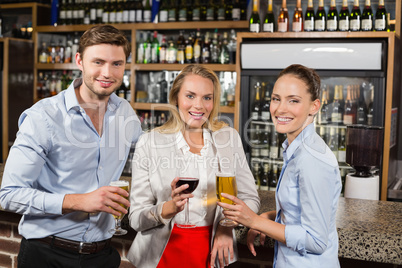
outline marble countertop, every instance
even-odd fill
[[[378,201],[345,198],[340,197],[337,213],[337,225],[339,240],[339,257],[353,259],[402,265],[402,202]],[[260,213],[275,209],[275,196],[274,192],[268,191],[259,191],[261,202]],[[242,244],[246,244],[247,230],[245,227],[239,227],[235,229],[238,242]],[[273,247],[274,242],[272,239],[268,239],[263,247]],[[4,165],[0,163],[0,185],[2,177]],[[130,180],[130,177],[121,177],[126,180]]]

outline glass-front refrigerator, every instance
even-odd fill
[[[261,190],[275,190],[276,186],[283,163],[283,151],[282,144],[286,136],[276,132],[269,111],[272,89],[280,71],[292,64],[301,64],[314,69],[318,72],[321,78],[321,108],[314,121],[317,133],[321,136],[338,159],[342,179],[353,170],[346,162],[346,130],[348,125],[359,124],[384,127],[384,121],[386,77],[386,64],[387,46],[386,41],[379,39],[333,39],[329,40],[313,39],[267,39],[245,38],[240,45],[241,51],[240,59],[241,69],[240,75],[241,99],[240,131],[250,166],[254,174],[256,187]],[[381,174],[381,166],[373,171]]]

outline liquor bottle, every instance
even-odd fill
[[[305,14],[304,23],[304,31],[314,31],[314,20],[315,16],[314,13],[313,0],[308,0],[308,6]]]
[[[162,103],[167,103],[168,101],[168,84],[165,78],[165,72],[163,72],[163,73],[160,77],[158,83],[160,93],[159,94],[159,102]]]
[[[218,44],[218,29],[215,29],[215,31],[213,35],[212,42],[210,45],[210,51],[211,59],[211,63],[219,63],[219,60],[220,48]]]
[[[360,31],[361,27],[361,13],[359,4],[359,0],[354,0],[354,5],[350,15],[350,30],[353,31]]]
[[[260,137],[261,140],[259,144],[260,144],[260,157],[265,158],[269,158],[269,139],[270,133],[269,126],[267,125],[265,125],[264,131],[263,131],[261,136]]]
[[[72,62],[74,63],[76,62],[75,57],[76,54],[78,50],[79,46],[79,38],[80,38],[77,32],[74,35],[73,39],[72,50]]]
[[[167,63],[176,63],[177,57],[177,49],[172,39],[170,39],[169,42],[169,47],[167,49]]]
[[[143,22],[151,22],[152,12],[151,14],[151,9],[150,0],[146,0],[146,2],[143,12]]]
[[[343,124],[346,125],[350,125],[355,123],[356,114],[355,113],[353,110],[352,97],[351,88],[349,85],[347,88],[347,95],[344,108]]]
[[[374,96],[374,87],[375,86],[371,85],[370,90],[370,100],[368,106],[367,123],[367,125],[373,125],[373,120],[374,108],[373,104]]]
[[[236,84],[234,80],[234,72],[232,72],[231,75],[231,79],[229,83],[227,97],[227,106],[232,107],[236,106],[235,105],[235,88]]]
[[[260,171],[260,164],[257,162],[256,161],[253,165],[253,173],[255,174],[253,174],[256,187],[257,191],[260,187],[261,180]]]
[[[303,25],[304,27],[303,19],[303,15],[301,5],[301,0],[297,0],[297,4],[295,9],[292,24],[292,31],[295,32],[299,32],[303,31]]]
[[[328,121],[329,117],[329,113],[328,96],[328,91],[324,90],[323,89],[322,96],[322,101],[320,109],[318,115],[318,123],[321,125],[325,125],[329,123]]]
[[[264,163],[263,166],[263,172],[261,176],[260,189],[261,190],[268,191],[269,189],[268,180],[269,182],[269,171],[270,173],[269,167],[269,163]]]
[[[277,164],[273,164],[272,168],[271,169],[271,174],[269,181],[269,190],[272,191],[276,191],[276,189],[277,183],[279,179],[278,174],[278,168]]]
[[[200,20],[202,21],[206,21],[207,7],[207,0],[201,0],[200,11]]]
[[[225,9],[225,20],[232,20],[233,5],[233,0],[226,0],[224,1]]]
[[[315,24],[314,29],[315,27],[315,31],[325,31],[326,29],[326,16],[324,8],[324,0],[319,0],[319,6],[316,12],[315,19]]]
[[[252,129],[250,142],[251,146],[251,157],[255,158],[259,158],[260,157],[259,138],[261,134],[260,127],[260,125],[256,125],[255,128],[256,129]]]
[[[327,31],[337,31],[338,29],[338,13],[336,7],[336,2],[335,0],[331,0],[330,7],[327,17]]]
[[[365,100],[364,91],[364,86],[360,87],[359,96],[359,98],[357,110],[356,119],[357,124],[363,124],[363,125],[367,124],[367,115],[368,113],[366,104]]]
[[[251,113],[251,119],[254,120],[259,120],[261,111],[260,94],[261,87],[260,82],[256,82],[255,87],[254,85],[255,91],[255,98]]]
[[[71,36],[68,35],[67,40],[67,44],[65,50],[64,63],[71,63],[72,61],[72,47],[73,43],[71,39]]]
[[[230,38],[228,46],[229,50],[229,60],[230,64],[235,64],[236,62],[236,58],[237,40],[236,33],[234,29],[231,29]]]
[[[217,19],[218,21],[222,21],[225,20],[226,16],[225,9],[225,5],[224,0],[220,0],[218,5],[217,8]]]
[[[159,42],[157,36],[157,31],[154,31],[153,36],[153,40],[151,46],[151,62],[154,63],[158,63],[159,61],[159,56],[160,52],[159,48]]]
[[[340,12],[339,19],[339,31],[349,31],[349,25],[350,15],[348,5],[348,0],[343,0],[342,8]]]
[[[361,30],[364,31],[372,31],[373,29],[373,20],[374,22],[373,14],[371,6],[371,2],[370,0],[366,0],[365,3],[365,7],[364,7],[361,19]]]
[[[340,136],[338,148],[338,162],[341,163],[345,163],[346,161],[346,145],[345,128],[341,128],[340,131]]]
[[[229,64],[229,56],[228,39],[228,33],[226,32],[223,33],[223,38],[219,55],[219,63],[224,64]]]
[[[342,103],[341,94],[338,86],[336,84],[335,88],[334,103],[333,101],[332,105],[331,122],[334,124],[342,124],[343,114],[343,107],[341,103]]]
[[[249,20],[249,31],[252,32],[259,33],[260,31],[260,21],[258,5],[258,0],[253,0],[253,10]]]
[[[47,47],[45,41],[44,43],[43,41],[42,46],[38,54],[39,54],[39,63],[47,63],[48,56],[48,52]]]
[[[273,159],[277,159],[279,157],[278,138],[278,134],[274,128],[272,132],[271,130],[270,148],[269,150],[270,152],[270,158]]]
[[[374,29],[377,31],[385,31],[386,29],[387,24],[386,15],[387,14],[386,11],[384,3],[384,0],[379,0],[379,2],[377,10],[375,16],[375,24]]]
[[[187,9],[186,0],[181,0],[178,13],[178,20],[184,22],[182,21],[187,21]]]
[[[144,45],[145,42],[143,38],[143,34],[141,31],[139,34],[139,38],[137,44],[137,63],[141,64],[144,63],[144,52],[145,54]]]
[[[202,49],[201,59],[202,63],[211,63],[210,52],[210,45],[209,32],[207,32],[205,36],[205,39],[203,44]]]
[[[240,16],[240,20],[247,20],[247,12],[248,0],[239,0],[240,4],[240,8],[241,12]]]
[[[116,23],[117,7],[116,0],[110,0],[109,11],[109,21],[107,22],[112,23]]]
[[[215,4],[213,0],[209,0],[206,11],[206,20],[209,21],[214,21],[216,17],[216,9]]]
[[[163,34],[162,41],[159,52],[159,62],[163,64],[167,63],[167,46],[165,34],[164,36]]]
[[[234,0],[233,2],[232,15],[232,19],[233,21],[237,21],[241,19],[241,10],[239,0]]]
[[[136,22],[139,23],[144,22],[143,17],[144,5],[143,7],[142,0],[135,0],[136,2]]]
[[[193,39],[194,39],[192,35],[194,34],[190,34],[188,38],[188,39],[185,40],[185,62],[188,63],[192,63],[193,61],[194,42]]]
[[[289,30],[289,21],[288,10],[286,4],[286,0],[282,0],[282,6],[281,6],[278,18],[278,32],[288,32]]]
[[[200,29],[197,29],[196,35],[194,43],[193,52],[193,59],[194,63],[201,63],[201,56],[202,40],[201,36]]]
[[[330,130],[330,140],[328,145],[331,151],[333,152],[337,159],[338,159],[338,137],[337,128],[333,127],[331,127]]]
[[[169,22],[173,22],[177,21],[177,13],[176,0],[170,0],[170,6],[168,14],[168,20]]]
[[[263,26],[263,32],[274,32],[275,30],[275,18],[273,13],[272,4],[272,0],[268,0],[268,5],[267,12],[264,19]]]
[[[177,63],[182,64],[184,64],[185,60],[185,40],[183,31],[180,31],[179,36],[177,42],[177,57],[176,59]]]
[[[262,87],[265,88],[264,95],[264,100],[261,106],[261,120],[265,122],[268,122],[270,119],[270,103],[271,99],[270,97],[270,93],[265,82],[262,82]]]
[[[159,19],[158,17],[159,22],[167,22],[168,20],[168,13],[169,11],[168,0],[161,0],[161,2],[159,12]]]
[[[200,21],[201,19],[201,7],[200,0],[195,0],[194,3],[192,11],[192,21]]]

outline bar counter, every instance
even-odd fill
[[[402,265],[402,202],[380,201],[365,200],[345,198],[340,197],[337,213],[337,225],[339,240],[339,257],[366,261]],[[275,196],[274,192],[268,191],[258,191],[261,201],[260,213],[275,209]],[[238,243],[246,245],[247,229],[244,227],[236,227],[236,234]],[[274,243],[272,239],[268,239],[263,247],[272,248]],[[2,177],[4,165],[0,163],[0,185]],[[121,179],[130,180],[130,177],[123,177]],[[0,207],[0,214],[4,213]]]

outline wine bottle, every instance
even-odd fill
[[[330,130],[330,140],[328,145],[330,149],[334,154],[337,159],[338,159],[339,154],[338,153],[338,137],[337,128],[331,127]]]
[[[95,2],[95,0],[91,0],[90,3],[89,8],[90,6],[90,24],[95,24],[97,20],[97,6]]]
[[[330,7],[327,17],[327,31],[337,31],[338,29],[338,13],[336,7],[336,2],[335,0],[331,0]]]
[[[207,0],[201,0],[200,13],[200,20],[202,21],[206,21],[207,7]]]
[[[271,171],[272,175],[270,176],[269,183],[269,190],[272,191],[276,191],[276,189],[277,183],[279,179],[278,174],[278,166],[275,164],[273,164]]]
[[[352,97],[351,91],[351,87],[349,85],[347,88],[347,95],[344,108],[343,124],[346,125],[350,125],[355,123],[355,118],[356,116],[353,110]]]
[[[210,42],[209,33],[208,31],[205,35],[204,44],[203,42],[202,51],[201,57],[202,63],[209,63],[211,62],[210,47]]]
[[[268,5],[267,12],[264,19],[263,28],[263,32],[274,32],[275,30],[275,20],[272,8],[272,0],[268,0]]]
[[[253,128],[252,130],[250,142],[251,146],[251,157],[256,158],[260,157],[260,155],[259,140],[260,134],[261,136],[260,125],[256,125],[254,130]]]
[[[274,128],[272,132],[271,130],[270,148],[270,158],[273,159],[277,159],[279,155],[278,140],[278,134]]]
[[[338,162],[341,163],[345,163],[346,161],[346,141],[345,132],[346,132],[344,128],[341,128],[340,131],[340,136],[338,148]]]
[[[124,10],[122,0],[117,0],[116,11],[116,23],[123,23],[123,16]]]
[[[341,103],[342,103],[339,87],[336,84],[335,88],[334,99],[334,103],[333,101],[332,105],[331,122],[334,124],[342,124],[343,114],[343,108]]]
[[[192,34],[190,34],[188,38],[185,42],[185,62],[187,63],[191,63],[193,62],[194,48],[194,39]]]
[[[152,44],[151,49],[151,62],[154,63],[158,63],[159,61],[160,48],[159,43],[157,36],[157,31],[154,31]]]
[[[168,21],[171,22],[175,22],[177,19],[177,13],[176,0],[170,0],[170,7],[168,13]]]
[[[385,31],[386,29],[387,24],[386,15],[387,14],[386,11],[384,3],[384,0],[379,0],[379,4],[375,15],[375,24],[374,29],[377,31]]]
[[[319,6],[316,12],[315,19],[315,31],[325,31],[326,23],[326,16],[324,8],[324,0],[319,0]]]
[[[249,31],[252,32],[259,33],[260,31],[260,19],[258,10],[258,0],[253,0],[253,10],[249,20]]]
[[[177,63],[182,64],[184,64],[185,60],[185,40],[183,31],[180,31],[179,36],[177,42],[177,60],[176,58]]]
[[[142,0],[136,0],[136,22],[139,23],[143,22],[143,14],[144,8],[142,2]]]
[[[163,35],[161,44],[159,52],[159,62],[163,64],[167,63],[167,46],[166,39],[165,35]]]
[[[137,44],[137,63],[141,64],[144,63],[144,44],[145,42],[143,38],[143,34],[141,31],[139,34],[139,38]]]
[[[213,35],[212,42],[210,45],[210,49],[211,63],[219,63],[220,45],[219,47],[218,40],[218,29],[215,29],[215,31]]]
[[[348,5],[348,0],[343,0],[342,8],[340,12],[339,19],[339,31],[349,31],[349,25],[350,15]]]
[[[216,17],[216,9],[215,4],[213,0],[210,0],[207,7],[206,12],[206,20],[209,21],[214,21]]]
[[[145,43],[144,44],[144,64],[148,64],[152,62],[152,58],[151,51],[152,49],[151,34],[149,31],[147,34],[147,38]]]
[[[225,20],[232,20],[233,3],[233,1],[231,0],[227,1],[223,1],[227,3],[224,3],[225,15]]]
[[[282,4],[278,18],[278,32],[288,32],[289,30],[289,20],[288,11],[286,3],[286,0],[282,0]]]
[[[225,32],[223,34],[223,39],[221,44],[220,47],[219,60],[218,58],[219,63],[224,64],[229,64],[229,56],[228,39],[228,34],[229,33]]]
[[[234,0],[233,2],[233,6],[231,14],[232,14],[232,19],[233,21],[237,21],[240,20],[241,16],[241,10],[239,0]]]
[[[373,104],[374,98],[374,87],[375,86],[371,85],[370,90],[370,100],[368,106],[367,123],[367,125],[373,125],[374,106]]]
[[[217,7],[217,19],[218,21],[222,21],[225,20],[226,16],[225,9],[225,5],[224,0],[220,0],[220,1]]]
[[[292,24],[292,31],[295,32],[299,32],[303,31],[303,25],[304,27],[303,20],[303,15],[301,5],[301,0],[297,0],[297,4],[295,9]]]
[[[269,127],[270,126],[266,125],[262,134],[260,137],[261,141],[260,142],[260,157],[265,158],[269,158],[269,138],[270,134]]]
[[[320,125],[324,125],[328,124],[328,115],[329,111],[328,98],[328,92],[325,90],[323,90],[322,97],[322,103],[319,111],[318,118],[318,122]]]
[[[359,94],[359,98],[356,117],[357,124],[363,124],[363,125],[367,124],[367,113],[368,113],[366,104],[365,99],[364,92],[364,88],[362,85],[360,88]]]
[[[178,20],[182,22],[185,21],[187,21],[187,9],[186,0],[181,0],[178,13]]]
[[[261,178],[260,186],[260,190],[268,191],[269,189],[268,180],[269,182],[269,165],[268,163],[264,163],[263,166],[263,172]]]
[[[372,31],[373,29],[373,20],[374,22],[373,14],[371,6],[371,2],[370,0],[366,0],[365,2],[365,6],[363,10],[361,24],[361,30],[364,31]]]
[[[259,120],[261,111],[260,94],[261,87],[260,82],[256,82],[255,87],[254,85],[255,91],[255,98],[253,106],[252,105],[251,118],[253,120]]]
[[[123,15],[123,23],[128,23],[130,22],[129,18],[130,14],[130,2],[128,0],[124,0],[123,5],[122,3]]]
[[[169,9],[168,0],[161,0],[161,2],[159,12],[159,19],[158,17],[159,22],[166,22],[168,21],[168,17]]]
[[[315,17],[314,13],[313,0],[308,0],[308,4],[307,9],[305,14],[304,25],[304,31],[314,31],[314,17]],[[346,1],[348,0],[344,0]]]
[[[200,21],[201,19],[201,9],[200,0],[195,0],[194,3],[192,13],[192,21]]]
[[[147,23],[151,22],[152,13],[151,10],[150,0],[146,0],[146,2],[143,12],[143,22],[149,22]]]
[[[261,120],[267,122],[270,120],[270,103],[271,99],[270,97],[270,93],[268,89],[266,84],[263,82],[262,84],[264,89],[264,83],[265,85],[264,100],[261,106]]]
[[[255,186],[257,190],[260,188],[261,179],[260,176],[260,164],[257,162],[256,161],[253,165],[253,169],[254,175],[253,173],[255,184],[257,186]]]
[[[360,31],[361,27],[361,13],[359,4],[359,0],[354,0],[354,5],[350,15],[350,30],[353,31]]]
[[[109,10],[109,23],[116,23],[117,7],[116,0],[112,0],[110,1]]]
[[[177,53],[178,51],[172,39],[169,40],[169,45],[167,49],[167,63],[176,63],[177,57]],[[174,75],[174,73],[172,73],[172,75],[173,77]],[[174,77],[172,79],[173,82],[174,78]]]
[[[193,48],[193,57],[194,63],[201,63],[201,56],[202,40],[201,36],[200,29],[197,29],[196,35]]]

